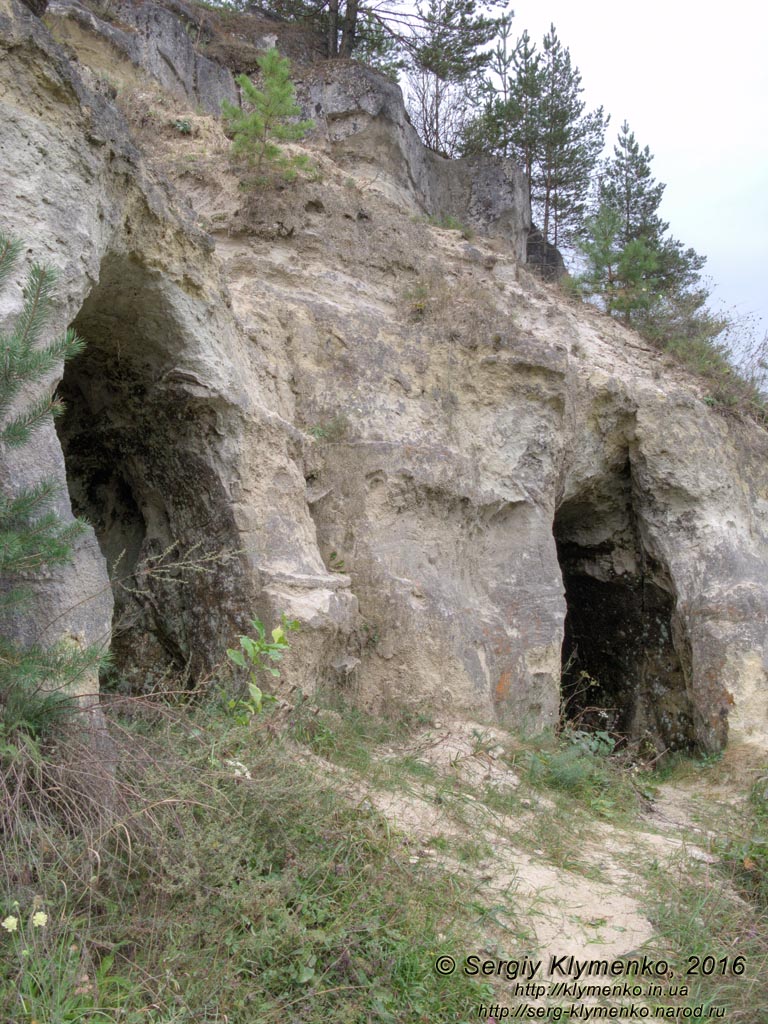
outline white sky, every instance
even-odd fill
[[[553,21],[562,44],[570,49],[572,62],[580,69],[588,110],[602,104],[612,120],[606,137],[611,151],[620,125],[626,118],[641,147],[650,146],[654,177],[667,185],[660,213],[670,224],[670,233],[708,258],[703,273],[715,283],[714,298],[743,314],[754,313],[761,317],[760,334],[768,329],[768,6],[761,0],[726,0],[717,4],[691,0],[640,0],[640,4],[610,0],[514,0],[513,40],[527,28],[537,46]]]

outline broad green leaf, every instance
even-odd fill
[[[251,682],[248,687],[254,709],[254,713],[260,713],[262,706],[262,692],[260,688]]]
[[[241,667],[246,668],[246,663],[245,658],[241,652],[233,649],[227,649],[227,655],[233,662]]]
[[[261,621],[257,619],[250,620],[251,624],[254,628],[262,641],[265,637],[265,629]]]

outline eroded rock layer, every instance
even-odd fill
[[[63,373],[66,418],[38,436],[31,463],[2,462],[6,486],[46,471],[67,480],[71,505],[94,526],[71,567],[44,585],[27,634],[50,621],[87,641],[110,631],[121,683],[139,689],[180,678],[190,687],[216,670],[231,639],[255,615],[271,623],[283,612],[303,622],[285,669],[284,684],[340,686],[372,708],[465,709],[533,731],[554,724],[561,710],[588,727],[616,730],[655,748],[720,748],[730,729],[755,740],[768,737],[766,678],[768,440],[764,431],[708,409],[697,386],[673,362],[595,311],[570,305],[520,266],[530,221],[520,172],[507,164],[450,162],[424,151],[407,121],[398,88],[353,64],[307,64],[296,69],[302,103],[317,125],[307,145],[317,173],[288,187],[244,192],[215,112],[222,98],[235,96],[231,72],[201,52],[238,55],[238,69],[286,29],[260,20],[223,45],[214,16],[180,4],[112,4],[110,23],[75,3],[51,3],[44,22],[14,0],[0,0],[0,177],[14,185],[0,192],[0,223],[59,271],[55,329],[73,323],[88,345]],[[19,307],[18,283],[0,297],[4,318]]]

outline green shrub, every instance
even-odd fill
[[[455,217],[451,215],[445,215],[443,216],[431,216],[427,218],[427,222],[431,225],[444,230],[458,231],[465,240],[471,240],[474,236],[474,230],[464,224]]]
[[[411,317],[420,319],[426,316],[433,301],[434,293],[433,283],[430,281],[420,281],[406,289],[404,297],[407,304],[408,311]]]
[[[240,635],[239,640],[240,649],[227,649],[227,656],[236,665],[248,671],[248,697],[244,699],[234,699],[229,701],[228,706],[241,724],[247,724],[254,715],[260,714],[265,703],[275,703],[275,698],[270,694],[265,694],[258,684],[260,672],[267,673],[278,679],[281,673],[274,663],[281,661],[289,646],[287,634],[299,629],[298,620],[288,620],[284,613],[281,617],[281,624],[271,631],[271,638],[267,639],[265,628],[259,619],[250,620],[257,636]]]
[[[350,421],[346,415],[342,414],[338,414],[329,420],[321,424],[317,424],[309,427],[307,432],[317,440],[329,443],[339,443],[349,439],[352,428]]]

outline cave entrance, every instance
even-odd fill
[[[111,674],[122,691],[143,692],[183,682],[188,688],[222,656],[222,642],[231,631],[231,600],[239,574],[230,552],[237,548],[237,534],[210,449],[217,443],[216,399],[194,384],[181,366],[196,325],[188,323],[188,297],[169,281],[130,257],[106,257],[97,283],[71,326],[86,342],[83,352],[66,363],[60,389],[66,412],[57,422],[73,510],[92,524],[108,569],[114,595]]]
[[[677,612],[675,589],[667,568],[644,545],[633,503],[631,467],[628,460],[609,477],[560,504],[553,527],[567,605],[562,654],[562,708],[565,717],[582,729],[606,731],[640,747],[643,752],[686,749],[695,747],[692,705],[689,692],[690,658],[684,630]]]

